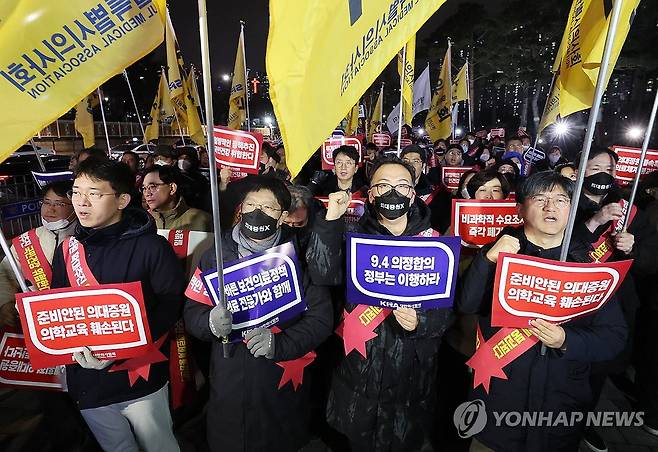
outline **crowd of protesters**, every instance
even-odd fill
[[[658,437],[658,346],[651,333],[658,325],[658,304],[655,297],[658,266],[658,172],[647,175],[639,188],[633,220],[620,232],[611,226],[625,217],[620,202],[629,195],[615,184],[616,152],[595,145],[586,160],[555,145],[545,150],[543,159],[528,162],[525,157],[531,141],[529,136],[494,137],[468,132],[457,140],[417,140],[400,150],[363,143],[363,156],[352,146],[340,146],[333,153],[334,170],[320,170],[319,150],[294,179],[287,168],[284,147],[263,143],[258,174],[234,180],[229,168],[218,169],[219,206],[212,206],[207,153],[201,148],[158,145],[154,154],[142,156],[127,150],[117,162],[98,149],[83,150],[70,161],[75,180],[51,183],[42,190],[41,225],[34,231],[52,270],[51,288],[71,287],[68,247],[74,240],[98,284],[141,281],[150,332],[156,341],[183,319],[200,375],[196,396],[185,414],[170,411],[168,361],[152,364],[149,379],[130,384],[126,372],[111,372],[115,362],[97,359],[89,349],[76,353],[66,369],[67,394],[35,394],[36,412],[42,418],[38,450],[178,451],[176,429],[192,415],[205,415],[207,446],[212,451],[297,451],[317,437],[335,451],[416,451],[441,450],[504,451],[576,451],[582,441],[593,450],[607,450],[599,432],[580,423],[550,428],[497,426],[491,423],[470,440],[459,439],[452,420],[456,407],[467,400],[483,400],[487,411],[593,412],[608,379],[645,412],[644,429]],[[474,254],[463,253],[454,308],[427,310],[398,308],[375,329],[376,336],[367,342],[367,359],[356,353],[345,355],[341,338],[334,333],[343,317],[356,308],[345,296],[345,231],[385,236],[449,235],[452,199],[515,200],[522,226],[504,229],[495,241]],[[476,328],[486,341],[499,330],[491,325],[491,300],[498,256],[504,252],[558,260],[572,203],[578,203],[578,213],[567,261],[592,263],[595,248],[608,233],[612,260],[633,259],[633,265],[616,296],[597,312],[559,326],[539,319],[529,326],[538,343],[504,369],[508,379],[494,379],[488,392],[473,387],[472,375],[466,363],[476,350]],[[157,228],[212,232],[212,209],[220,210],[224,265],[291,241],[296,251],[307,310],[277,327],[251,330],[243,342],[227,344],[222,341],[232,330],[232,315],[225,305],[204,304],[183,295],[191,276],[185,274],[168,240],[156,233]],[[6,258],[0,266],[0,328],[21,328],[13,297],[20,289]],[[276,363],[298,359],[313,351],[318,354],[299,387],[278,386],[282,370]],[[468,167],[455,190],[445,186],[441,167]],[[365,211],[356,225],[344,219],[351,198],[365,201]],[[200,271],[218,267],[212,247],[201,256]],[[581,199],[573,199],[575,175],[585,167]],[[167,341],[161,351],[169,356]]]

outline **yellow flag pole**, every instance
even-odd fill
[[[403,119],[403,103],[404,99],[403,97],[405,77],[406,63],[406,43],[402,51],[403,52],[402,63],[402,70],[400,76],[400,102],[399,107],[400,109],[398,119],[398,126],[397,149],[397,153],[399,157],[401,150],[401,134]],[[382,100],[382,112],[383,110],[383,98]]]

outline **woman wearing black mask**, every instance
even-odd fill
[[[279,388],[283,370],[277,363],[297,359],[312,351],[332,333],[332,307],[327,289],[312,283],[307,273],[303,255],[297,254],[307,310],[293,320],[275,325],[282,330],[277,334],[270,328],[257,328],[247,333],[244,342],[228,344],[229,357],[224,359],[222,339],[232,331],[232,314],[222,306],[212,307],[190,299],[186,302],[184,316],[187,330],[196,337],[212,344],[210,371],[210,396],[207,418],[208,427],[207,432],[210,449],[214,451],[259,450],[298,451],[308,441],[309,397],[310,382],[306,371],[302,385],[295,390],[290,382]],[[253,179],[240,207],[239,222],[224,235],[222,242],[224,264],[258,253],[292,240],[295,245],[294,231],[282,225],[287,216],[291,201],[290,194],[283,182],[275,178],[260,176]],[[214,249],[210,249],[204,254],[199,265],[201,271],[216,268]]]
[[[578,207],[574,234],[581,234],[592,244],[591,261],[601,262],[634,259],[632,270],[621,284],[618,294],[629,329],[629,341],[625,351],[615,361],[593,366],[590,380],[596,403],[607,375],[622,374],[629,362],[632,349],[637,309],[641,303],[636,288],[636,280],[640,274],[653,274],[658,266],[658,237],[643,212],[633,207],[629,224],[623,229],[623,222],[629,204],[621,196],[619,190],[615,184],[615,169],[618,158],[616,153],[606,148],[593,147],[586,162],[579,155],[575,162],[578,167],[585,164],[585,176],[583,182],[583,190]],[[655,430],[658,426],[658,400],[645,397],[649,406],[645,406],[647,412],[653,411],[652,415],[645,416],[645,423]],[[584,437],[586,442],[600,449],[605,445],[603,441],[593,429],[589,429]],[[657,364],[647,363],[654,368],[651,374],[656,375]],[[642,367],[638,367],[638,381],[641,381]],[[655,296],[655,291],[651,292],[651,301]],[[618,376],[614,381],[620,381]],[[649,379],[655,381],[655,376]]]
[[[340,450],[367,451],[392,450],[428,450],[434,426],[434,401],[437,366],[436,358],[440,340],[451,319],[451,311],[441,309],[421,311],[408,308],[395,309],[374,331],[376,336],[366,342],[367,358],[354,351],[345,356],[341,349],[341,360],[334,372],[328,401],[327,414],[329,424],[348,438],[350,450],[344,445]],[[374,162],[366,211],[359,223],[361,233],[388,236],[418,236],[432,233],[429,208],[414,194],[414,169],[397,158],[385,158]],[[347,303],[346,311],[352,312],[357,306]]]

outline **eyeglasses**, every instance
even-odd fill
[[[414,160],[408,159],[402,159],[404,162],[413,165],[419,165],[423,164],[423,161],[419,159],[412,159]]]
[[[242,212],[247,213],[251,212],[257,209],[257,208],[268,214],[274,214],[282,211],[283,210],[269,205],[259,204],[248,202],[244,202],[242,205]]]
[[[410,185],[406,184],[399,184],[395,186],[387,183],[374,184],[371,188],[375,191],[373,192],[378,196],[382,196],[388,193],[394,189],[402,196],[407,197],[409,196],[414,187]]]
[[[63,207],[71,206],[71,203],[67,203],[59,201],[53,201],[44,199],[42,202],[42,205],[48,207],[65,208]]]
[[[355,166],[355,162],[352,160],[346,160],[344,161],[335,161],[334,163],[336,167],[344,167],[349,168]]]
[[[553,198],[543,195],[537,195],[530,197],[531,202],[542,208],[545,208],[549,202],[553,202],[557,208],[565,208],[570,205],[571,201],[567,196],[557,196]]]
[[[139,188],[139,191],[142,193],[146,192],[147,193],[152,193],[156,191],[161,186],[165,185],[169,185],[169,183],[151,183],[149,184],[144,186],[144,185]]]
[[[92,202],[96,202],[100,201],[103,196],[107,196],[111,195],[118,196],[119,194],[115,192],[113,193],[103,193],[96,191],[90,191],[89,193],[85,193],[75,189],[67,191],[67,195],[71,200],[78,199],[83,197]]]

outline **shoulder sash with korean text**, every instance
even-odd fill
[[[69,281],[72,287],[79,287],[99,285],[87,263],[83,245],[74,237],[70,237],[64,240],[62,247],[65,262]]]
[[[592,246],[593,250],[589,254],[593,262],[608,262],[614,251],[614,247],[612,235],[621,232],[623,227],[623,221],[616,220],[611,222],[610,226],[604,231],[596,242]],[[629,205],[628,201],[622,199],[619,203],[622,208],[622,215],[625,217]],[[628,227],[633,220],[637,211],[637,207],[633,205],[630,214]]]
[[[52,268],[46,257],[34,228],[24,233],[13,239],[12,243],[16,251],[23,275],[32,283],[38,291],[50,289],[52,278]]]

